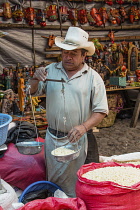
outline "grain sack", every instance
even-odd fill
[[[140,152],[132,152],[134,153],[129,153],[118,155],[114,155],[109,157],[105,156],[100,156],[99,158],[99,162],[111,162],[126,163],[132,163],[138,165],[140,164]]]
[[[140,197],[140,165],[128,164],[123,163],[107,162],[102,163],[92,163],[83,165],[77,172],[78,179],[76,185],[76,196],[82,199],[85,203],[88,210],[140,210],[140,201],[139,203]],[[97,172],[96,174],[92,174],[93,170]],[[114,173],[114,178],[111,177],[112,173]],[[120,168],[124,170],[123,173]],[[112,170],[110,169],[117,169],[118,170]],[[125,168],[127,169],[125,174]]]

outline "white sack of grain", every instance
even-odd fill
[[[132,152],[134,153],[130,153],[119,155],[115,155],[108,157],[104,156],[100,156],[99,159],[100,162],[135,162],[140,161],[140,152]]]

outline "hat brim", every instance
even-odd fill
[[[80,49],[84,49],[88,51],[87,54],[88,56],[92,56],[95,52],[95,47],[93,42],[90,42],[82,43],[82,45],[78,45],[70,43],[64,43],[65,39],[64,41],[64,38],[60,37],[56,37],[55,40],[55,42],[56,46],[57,46],[63,49],[68,50]]]

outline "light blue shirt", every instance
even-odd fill
[[[105,86],[103,81],[100,75],[94,70],[85,63],[82,69],[79,71],[69,79],[62,65],[62,62],[58,63],[53,63],[47,66],[46,67],[48,74],[47,79],[55,79],[60,80],[63,78],[67,83],[54,82],[50,81],[44,82],[39,82],[38,89],[34,96],[46,94],[46,110],[48,125],[52,128],[63,132],[67,132],[73,127],[77,125],[81,124],[88,119],[93,112],[99,112],[108,114],[108,106]]]

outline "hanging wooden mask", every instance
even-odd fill
[[[35,8],[27,7],[29,8],[25,9],[25,17],[27,21],[30,26],[34,25],[35,14],[34,9]]]
[[[42,9],[37,9],[36,16],[37,23],[41,25],[42,26],[46,26],[46,20],[44,12]]]
[[[24,17],[24,13],[22,11],[20,7],[20,5],[16,5],[13,9],[12,12],[12,16],[14,19],[14,20],[18,22],[18,21],[22,21],[23,17]]]
[[[114,5],[113,4],[113,0],[107,0],[104,2],[110,6]]]
[[[57,10],[57,6],[55,5],[51,5],[47,7],[47,12],[46,12],[48,20],[52,22],[57,20],[58,18]]]
[[[128,18],[127,13],[124,7],[122,6],[119,7],[119,12],[121,16],[121,22],[122,24],[125,20],[126,19]]]
[[[109,17],[108,16],[107,9],[105,7],[101,7],[99,10],[100,15],[102,19],[104,27],[105,27],[105,23],[106,23]]]
[[[3,17],[3,7],[0,7],[0,17]]]
[[[68,8],[65,6],[60,6],[59,8],[61,16],[61,18],[62,22],[66,22],[68,18]]]
[[[90,26],[92,26],[96,25],[96,22],[95,21],[91,15],[89,11],[87,13],[87,18]]]
[[[68,13],[68,19],[71,21],[72,25],[76,26],[76,24],[78,20],[78,14],[76,13],[78,13],[76,8],[73,8],[69,10]]]
[[[110,11],[111,16],[114,18],[115,18],[116,21],[115,22],[120,25],[121,23],[121,17],[119,11],[119,9],[115,8],[111,8]],[[112,20],[112,25],[114,23]]]
[[[3,6],[3,16],[5,19],[9,19],[12,18],[12,13],[10,3],[6,2],[8,3],[4,3]]]
[[[81,24],[86,24],[88,22],[87,15],[87,11],[84,9],[80,9],[82,10],[78,10],[78,20],[80,23]]]
[[[116,0],[116,3],[120,4],[120,5],[124,4],[124,0]]]
[[[135,22],[133,21],[138,21],[140,18],[139,19],[140,15],[139,9],[135,9],[137,8],[135,6],[131,6],[129,10],[129,18],[131,23]]]
[[[95,8],[92,8],[90,12],[91,15],[95,21],[97,26],[101,26],[103,23],[101,17],[99,13],[99,10]]]

